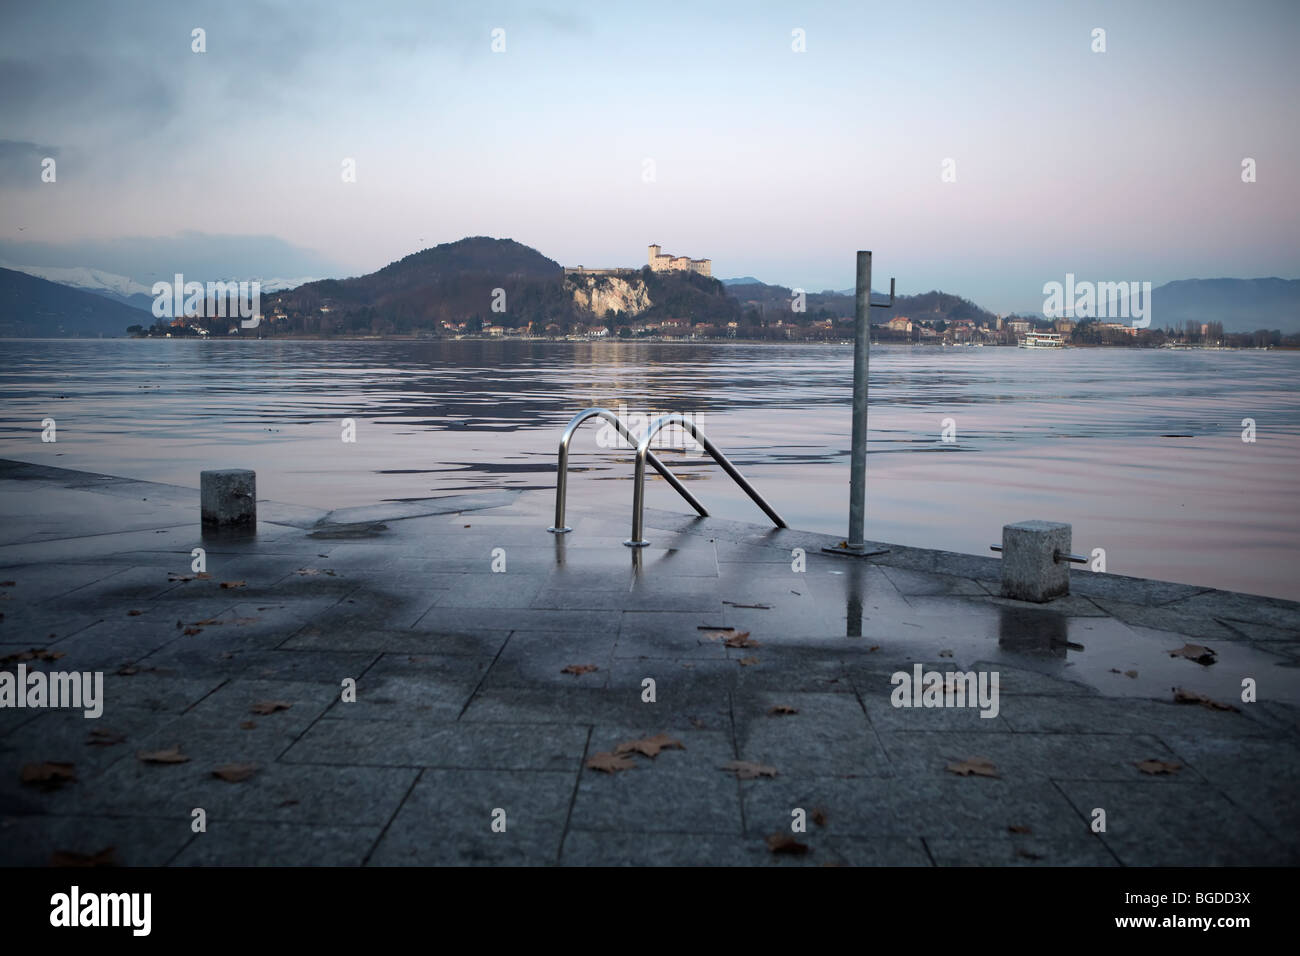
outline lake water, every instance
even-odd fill
[[[326,508],[502,487],[553,488],[556,442],[571,414],[593,403],[635,412],[689,412],[794,528],[846,533],[852,356],[850,346],[498,342],[93,340],[25,341],[0,341],[0,456],[196,487],[201,468],[238,466],[256,468],[260,496]],[[1071,522],[1078,554],[1104,548],[1108,571],[1299,599],[1300,353],[1103,350],[948,349],[877,346],[872,349],[867,535],[870,539],[989,555],[1004,523],[1033,517]],[[575,438],[570,516],[598,510],[630,520],[630,454],[597,446],[598,423],[588,424]],[[660,451],[715,515],[761,523],[765,517],[708,458]],[[658,478],[648,489],[648,506],[684,510],[684,503]],[[57,443],[41,442],[41,420],[57,421]],[[341,441],[344,418],[355,420],[356,442]],[[1255,421],[1256,442],[1242,441],[1245,418]],[[942,441],[943,419],[951,419],[956,441]]]

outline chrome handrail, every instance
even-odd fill
[[[630,432],[615,413],[601,407],[592,407],[582,411],[570,421],[560,439],[558,452],[555,524],[546,530],[555,533],[566,533],[573,530],[565,525],[565,509],[567,490],[567,470],[569,447],[572,436],[583,422],[594,417],[598,417],[612,424],[621,436],[632,446],[638,446],[638,438]],[[645,456],[650,463],[679,494],[702,516],[707,517],[709,512],[703,506],[657,456],[647,451]],[[638,467],[643,475],[644,465],[638,452]]]
[[[627,546],[637,548],[646,546],[650,543],[643,538],[643,518],[645,466],[647,459],[654,465],[654,459],[649,450],[649,445],[654,435],[663,428],[672,424],[681,425],[768,516],[779,529],[789,527],[780,516],[749,483],[730,461],[698,428],[690,419],[680,414],[674,413],[662,416],[652,423],[637,447],[634,484],[632,537],[623,543]]]

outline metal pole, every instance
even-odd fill
[[[855,331],[853,383],[853,409],[850,486],[850,517],[847,543],[849,550],[862,551],[865,546],[866,461],[868,414],[868,390],[871,266],[872,252],[858,250],[856,268]]]

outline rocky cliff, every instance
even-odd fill
[[[642,278],[630,276],[626,278],[609,275],[568,275],[565,280],[566,288],[572,288],[574,304],[579,309],[601,317],[611,310],[620,316],[635,316],[647,310],[653,305],[646,285]]]

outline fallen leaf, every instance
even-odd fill
[[[1206,666],[1213,664],[1216,660],[1216,652],[1204,646],[1190,643],[1187,643],[1182,647],[1168,653],[1170,657],[1183,657]]]
[[[588,769],[611,774],[618,771],[635,768],[637,762],[629,755],[604,752],[593,754],[584,764]]]
[[[819,807],[812,810],[810,817],[815,824],[819,826],[825,826],[828,821],[828,813],[822,808]]]
[[[1239,711],[1236,707],[1230,704],[1221,703],[1197,693],[1180,688],[1174,688],[1174,701],[1178,703],[1195,703],[1212,710]]]
[[[115,732],[106,728],[94,729],[89,732],[86,744],[90,745],[105,746],[112,746],[126,741],[125,735]]]
[[[741,666],[751,666],[759,663],[759,658],[752,656],[747,656],[738,660],[738,664]]]
[[[947,764],[946,770],[955,774],[963,776],[977,775],[991,777],[999,776],[992,761],[984,757],[973,757],[964,761]]]
[[[868,648],[868,652],[874,652],[880,649],[880,645],[873,645]]]
[[[220,587],[222,589],[233,589],[245,587],[245,581],[240,581],[231,581],[221,582]]]
[[[810,851],[808,845],[798,842],[791,834],[777,833],[766,836],[766,842],[769,849],[773,854],[804,855]]]
[[[240,782],[253,776],[257,769],[257,765],[244,763],[230,763],[217,768],[212,771],[212,775],[228,782]]]
[[[737,778],[744,780],[762,777],[774,777],[778,775],[778,771],[772,767],[751,762],[738,760],[732,760],[718,769],[730,772],[734,772]]]
[[[287,799],[276,805],[279,807],[286,807],[295,805],[299,805],[300,801],[296,799]]]
[[[196,627],[209,626],[222,626],[225,622],[218,619],[211,618],[193,622],[192,625]]]
[[[41,763],[27,763],[21,769],[21,779],[24,784],[36,785],[45,790],[57,789],[68,782],[76,780],[75,765],[69,762],[46,761]]]
[[[1136,763],[1135,766],[1144,773],[1154,775],[1175,773],[1182,769],[1182,765],[1177,763],[1163,761],[1155,759],[1148,759]]]
[[[1019,834],[1028,834],[1032,833],[1032,829],[1028,826],[1020,825],[1011,825],[1007,828],[1010,833]]]
[[[143,612],[137,609],[132,610],[128,611],[128,616],[140,616]]]
[[[788,705],[775,705],[768,710],[768,714],[777,716],[792,715],[799,713],[798,709]]]
[[[600,669],[595,665],[586,664],[582,665],[569,665],[562,669],[561,673],[577,675],[598,671]]]
[[[250,708],[250,712],[261,715],[267,715],[272,714],[278,711],[290,709],[293,705],[289,702],[278,700],[262,700],[254,703]]]
[[[168,764],[188,762],[191,757],[181,754],[179,744],[170,748],[152,751],[142,751],[137,753],[137,758],[143,762],[152,763]]]
[[[115,847],[110,846],[94,854],[83,854],[71,851],[61,850],[54,851],[49,864],[52,867],[100,867],[116,865],[115,857]]]
[[[749,648],[759,646],[758,642],[751,639],[749,631],[740,631],[726,637],[724,641],[724,646],[732,648]]]
[[[37,660],[44,661],[54,661],[67,655],[63,652],[39,648],[31,648],[31,649],[13,654],[0,659],[0,664],[6,664]]]
[[[1124,676],[1134,679],[1138,677],[1138,670],[1128,670],[1124,672]]]
[[[239,725],[240,729],[247,730],[255,729],[257,725],[255,721],[248,720],[242,721]]]
[[[193,636],[201,633],[203,628],[195,627],[189,627],[184,629],[183,634],[186,636]]]
[[[653,759],[663,749],[686,749],[681,741],[671,737],[664,732],[651,737],[619,743],[615,749],[615,754],[640,753]]]

